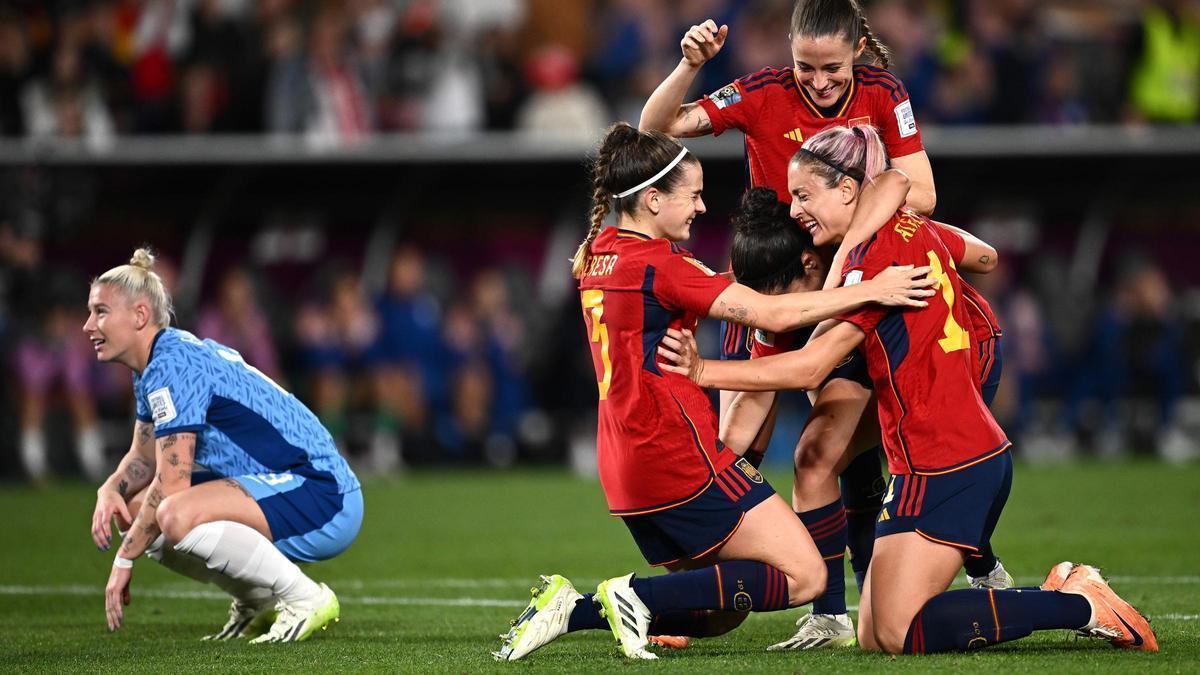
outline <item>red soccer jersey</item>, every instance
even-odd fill
[[[857,325],[866,333],[864,347],[877,398],[882,439],[891,473],[928,475],[954,471],[1003,451],[1011,444],[982,401],[976,377],[969,320],[961,282],[952,255],[931,220],[902,209],[871,239],[851,251],[843,270],[843,285],[849,285],[874,276],[890,265],[932,265],[932,275],[939,280],[938,294],[930,299],[930,306],[917,310],[902,310],[872,305],[838,317]]]
[[[887,70],[867,65],[855,65],[853,78],[843,99],[826,115],[811,99],[798,82],[793,68],[767,68],[741,78],[699,101],[712,122],[714,136],[732,127],[744,132],[750,185],[769,187],[776,191],[781,201],[790,202],[786,176],[788,163],[805,139],[831,126],[872,125],[879,129],[890,158],[902,157],[924,149],[908,95],[902,83]]]
[[[610,227],[600,233],[591,246],[591,258],[580,281],[583,311],[599,388],[597,445],[600,478],[612,515],[630,515],[665,509],[688,500],[708,487],[714,476],[738,458],[719,443],[717,419],[706,393],[687,378],[660,370],[655,356],[658,345],[668,328],[694,330],[699,318],[707,315],[713,302],[732,282],[712,272],[683,248],[664,239],[651,239],[638,233]]]
[[[964,280],[962,284],[963,296],[966,301],[973,339],[978,343],[982,343],[994,337],[1002,337],[1002,329],[990,305],[978,290]],[[935,222],[939,236],[947,246],[953,260],[958,261],[963,260],[966,245],[964,239],[957,233]]]

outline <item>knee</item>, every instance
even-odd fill
[[[874,626],[874,641],[879,651],[894,655],[902,654],[904,650],[904,646],[907,636],[908,630],[907,626],[901,627],[897,625],[878,624]]]
[[[178,495],[171,495],[162,500],[156,512],[156,517],[159,527],[166,539],[174,544],[179,543],[191,530],[196,525],[194,516],[187,507],[186,502],[180,499]]]
[[[868,620],[865,621],[860,611],[860,618],[857,627],[857,639],[859,647],[865,651],[878,652],[880,648],[875,639],[874,629],[873,624]]]
[[[814,434],[802,436],[795,450],[794,457],[795,479],[801,488],[819,486],[834,477],[836,460],[833,449],[829,448],[822,437]]]
[[[803,573],[789,574],[788,580],[789,600],[789,607],[803,606],[824,593],[827,583],[828,569],[818,554],[814,561],[804,565]]]

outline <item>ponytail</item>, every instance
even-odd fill
[[[864,13],[860,9],[859,14],[859,37],[866,39],[866,47],[874,56],[874,60],[876,64],[885,69],[889,69],[891,57],[891,50],[873,34],[868,21]]]
[[[145,297],[150,307],[153,323],[160,327],[169,326],[174,310],[172,299],[167,292],[160,276],[152,270],[157,259],[149,247],[141,247],[134,252],[128,264],[117,266],[102,274],[92,282],[93,286],[97,284],[109,284],[119,289],[127,298],[134,300]]]
[[[857,125],[851,128],[841,127],[831,127],[807,139],[791,161],[810,166],[817,174],[825,179],[826,188],[832,188],[845,176],[849,176],[861,184],[867,183],[889,168],[890,161],[882,140],[875,128],[869,125]]]

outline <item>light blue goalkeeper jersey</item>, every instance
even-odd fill
[[[236,351],[210,339],[202,340],[183,330],[167,328],[160,331],[152,345],[149,363],[142,375],[133,375],[138,420],[154,424],[156,437],[187,431],[197,434],[195,461],[199,471],[203,468],[223,477],[269,473],[292,473],[310,479],[335,481],[341,494],[357,490],[361,486],[326,429],[304,404],[247,362]]]

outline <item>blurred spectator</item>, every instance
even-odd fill
[[[1140,16],[1140,40],[1136,49],[1137,59],[1130,83],[1130,101],[1133,112],[1138,118],[1152,122],[1177,123],[1193,123],[1200,117],[1200,12],[1193,0],[1156,0],[1145,3]]]
[[[266,317],[259,304],[254,284],[248,271],[242,267],[233,267],[226,271],[221,277],[214,301],[201,309],[195,331],[201,338],[210,338],[232,348],[241,354],[247,363],[258,369],[285,388],[287,384],[279,367],[279,362]]]
[[[95,148],[111,144],[114,134],[113,122],[103,97],[103,90],[84,68],[80,51],[75,45],[64,42],[58,45],[53,55],[53,66],[49,77],[36,79],[28,84],[23,93],[24,115],[30,136],[37,138],[61,137],[82,139]]]
[[[532,54],[526,64],[526,79],[534,92],[517,113],[517,127],[528,133],[546,132],[571,135],[584,140],[590,140],[609,124],[611,118],[604,101],[595,89],[579,80],[578,66],[572,53],[565,46],[555,44],[543,47]]]
[[[19,136],[26,133],[25,117],[20,105],[21,93],[32,76],[32,57],[29,42],[19,16],[12,12],[0,10],[0,136]]]

